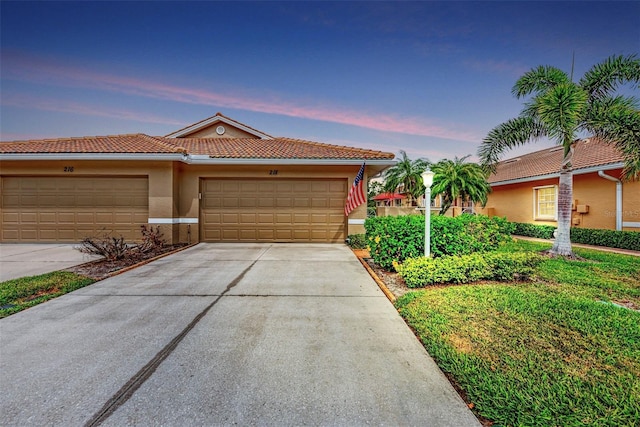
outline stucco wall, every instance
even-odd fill
[[[579,213],[576,208],[572,213],[573,227],[600,229],[616,229],[616,183],[600,177],[597,173],[574,175],[573,188],[574,205],[588,205],[589,213]],[[535,220],[533,211],[534,207],[533,191],[534,187],[558,184],[558,178],[532,182],[504,185],[493,187],[493,191],[489,196],[485,210],[477,206],[477,211],[481,213],[492,213],[497,216],[506,217],[509,221],[537,224],[557,225],[556,221],[545,221]],[[624,222],[640,222],[640,182],[623,182],[623,204],[622,209]],[[606,174],[616,177],[620,176],[620,170],[606,171]],[[624,227],[630,231],[640,231],[638,227]]]
[[[21,176],[147,176],[149,181],[149,218],[153,220],[153,225],[159,225],[169,243],[199,241],[200,189],[200,179],[205,178],[232,178],[237,177],[270,180],[299,178],[320,179],[341,179],[347,182],[347,189],[351,186],[359,167],[354,165],[344,166],[254,165],[190,165],[179,162],[141,161],[2,161],[2,175]],[[366,216],[366,203],[357,208],[345,219],[346,235],[363,233],[364,229],[362,224]],[[65,168],[73,167],[73,172],[65,172]]]

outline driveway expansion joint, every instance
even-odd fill
[[[112,415],[116,410],[130,399],[133,395],[156,370],[163,361],[167,359],[185,337],[220,300],[223,296],[236,286],[253,267],[264,254],[268,251],[271,245],[263,250],[257,258],[232,281],[228,284],[225,290],[212,302],[206,307],[176,336],[162,349],[122,387],[85,423],[85,427],[91,427],[98,426]]]

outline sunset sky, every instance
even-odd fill
[[[614,54],[631,54],[640,52],[640,2],[539,2],[535,1],[413,2],[16,2],[0,2],[1,30],[1,140],[8,140],[133,133],[164,135],[219,112],[269,134],[394,152],[405,149],[412,158],[424,157],[432,161],[471,154],[475,160],[479,143],[492,127],[519,114],[523,102],[511,96],[511,87],[520,75],[537,65],[554,65],[570,73],[574,54],[576,80],[592,65]],[[526,147],[526,152],[545,147],[543,143]]]

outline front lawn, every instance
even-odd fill
[[[640,258],[579,249],[577,253],[587,261],[567,261],[560,259],[547,259],[536,269],[537,280],[514,283],[489,283],[432,288],[407,294],[396,302],[399,310],[443,370],[448,373],[465,393],[479,415],[500,425],[582,426],[587,425],[618,426],[637,426],[640,419],[640,312],[631,308],[640,308]],[[507,251],[545,250],[549,244],[520,241],[502,248]]]
[[[53,298],[91,284],[96,280],[70,272],[60,271],[50,273],[36,276],[26,277],[6,281],[0,283],[0,319]]]

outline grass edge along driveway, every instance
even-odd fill
[[[576,250],[586,261],[545,260],[537,270],[537,280],[519,283],[490,283],[433,288],[409,293],[396,302],[399,311],[443,370],[450,374],[472,403],[477,414],[500,425],[582,426],[586,425],[615,426],[636,426],[640,417],[640,312],[615,305],[612,301],[640,302],[640,258],[588,250]],[[549,244],[519,241],[501,250],[545,250]]]
[[[64,271],[56,271],[54,272],[8,280],[0,283],[0,319],[33,306],[91,284],[96,282],[93,279],[70,272]]]

